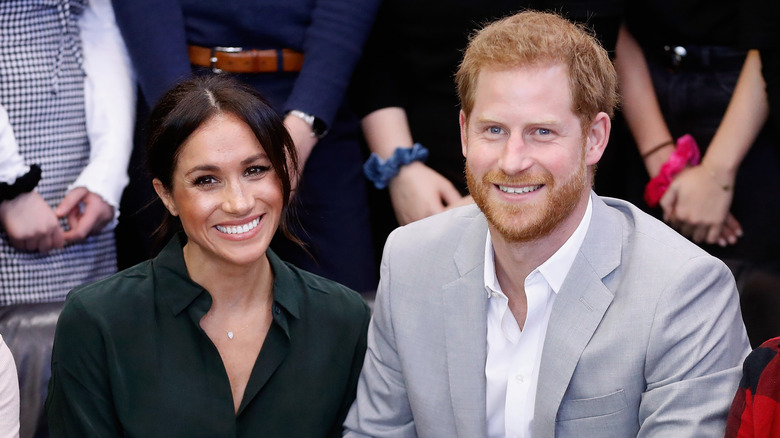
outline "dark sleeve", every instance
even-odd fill
[[[284,106],[284,112],[296,109],[315,115],[323,120],[326,124],[331,125],[344,98],[354,69],[360,57],[364,45],[374,21],[380,0],[318,0],[312,15],[311,24],[306,32],[303,50],[305,54],[304,63],[291,94]]]
[[[51,437],[114,437],[122,436],[111,393],[106,360],[105,341],[98,323],[84,308],[78,298],[69,297],[58,320],[52,354],[52,370],[46,407]]]
[[[112,0],[118,26],[126,44],[140,88],[147,103],[152,106],[177,82],[191,73],[187,50],[184,20],[178,0],[134,0],[130,1]]]
[[[360,334],[355,345],[348,383],[342,403],[339,409],[336,421],[330,434],[331,437],[342,437],[343,433],[343,423],[356,396],[357,385],[361,372],[367,346],[367,331],[370,318],[370,311],[367,305],[363,303],[362,317],[360,318],[358,327]]]

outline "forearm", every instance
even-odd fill
[[[23,157],[19,154],[18,145],[6,111],[1,105],[0,108],[0,183],[13,184],[17,178],[25,174],[30,170],[29,166],[25,164]]]
[[[650,176],[656,176],[673,149],[673,145],[663,150],[652,151],[655,147],[673,139],[664,119],[656,97],[646,60],[641,48],[624,25],[620,27],[616,50],[615,65],[618,75],[623,102],[623,114],[636,143],[640,154],[644,159],[645,165]]]
[[[283,108],[284,113],[295,109],[321,118],[329,127],[334,122],[338,109],[342,103],[354,69],[359,60],[379,6],[379,0],[318,0],[312,13],[311,23],[305,32],[305,37],[303,45],[304,63],[294,85],[293,90]]]
[[[390,107],[377,110],[370,113],[362,119],[361,124],[366,141],[371,152],[377,154],[380,158],[385,159],[391,156],[397,147],[409,147],[413,145],[413,140],[406,114],[403,108],[397,107]]]
[[[85,12],[79,23],[81,31],[85,70],[87,74],[85,80],[85,105],[88,135],[90,140],[90,162],[69,189],[82,186],[97,194],[116,209],[128,180],[127,169],[133,144],[133,133],[135,117],[135,90],[134,77],[127,49],[117,27],[111,3],[107,0],[94,0]]]
[[[725,114],[702,160],[703,164],[713,175],[721,186],[729,185],[733,182],[740,165],[768,118],[769,108],[765,85],[761,72],[761,62],[758,50],[751,50],[748,54]]]

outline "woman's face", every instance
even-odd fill
[[[245,265],[255,262],[263,257],[279,224],[283,205],[282,184],[262,146],[248,125],[232,114],[218,114],[206,122],[193,133],[182,146],[172,179],[172,189],[169,193],[156,178],[154,182],[155,189],[171,214],[179,217],[188,239],[186,251],[188,263],[212,262]]]

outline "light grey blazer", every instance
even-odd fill
[[[741,365],[750,349],[740,312],[738,296],[732,275],[723,263],[629,203],[593,195],[593,213],[587,236],[554,302],[542,354],[532,430],[534,437],[723,437],[727,413],[741,374]],[[483,280],[487,220],[475,205],[446,212],[395,230],[387,240],[381,267],[381,279],[368,336],[368,349],[355,400],[345,423],[345,436],[465,438],[486,436],[486,315],[488,299]]]

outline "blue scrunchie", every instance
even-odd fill
[[[427,158],[429,153],[428,149],[423,146],[419,143],[415,143],[412,147],[408,148],[400,147],[396,148],[392,156],[384,160],[373,152],[363,167],[365,175],[370,181],[372,181],[377,189],[383,189],[388,186],[389,181],[397,175],[401,167],[416,161],[424,162]]]

